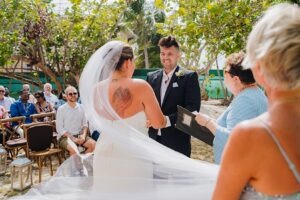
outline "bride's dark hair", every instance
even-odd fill
[[[124,62],[129,59],[132,60],[134,56],[133,54],[133,50],[132,47],[126,44],[123,47],[120,58],[116,66],[115,70],[120,70]]]

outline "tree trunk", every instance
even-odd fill
[[[217,71],[221,87],[222,91],[223,92],[225,101],[229,100],[228,99],[227,97],[228,97],[227,91],[224,86],[220,73],[219,67],[217,59],[216,58],[216,63]],[[224,77],[224,74],[223,75]]]
[[[36,65],[46,74],[44,75],[48,75],[55,84],[57,87],[58,93],[59,93],[63,90],[62,86],[55,73],[52,72],[51,69],[50,69],[44,65],[40,65],[43,63],[40,63]]]
[[[145,68],[148,69],[150,68],[149,63],[149,59],[147,47],[144,48],[145,64]]]

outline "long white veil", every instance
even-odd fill
[[[106,199],[150,199],[210,199],[213,191],[218,171],[217,165],[191,159],[164,146],[158,143],[137,130],[134,125],[126,123],[126,119],[122,119],[118,116],[109,103],[108,90],[111,81],[110,76],[114,70],[120,58],[124,43],[119,41],[111,41],[104,45],[93,54],[86,65],[80,79],[80,93],[83,104],[89,123],[102,133],[97,143],[94,155],[74,156],[65,161],[57,171],[56,175],[48,181],[31,190],[23,199],[33,199],[33,197],[38,197],[35,199]]]

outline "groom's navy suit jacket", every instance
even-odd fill
[[[164,115],[169,117],[172,126],[165,128],[161,129],[161,134],[160,143],[189,157],[191,153],[191,137],[175,128],[175,124],[177,119],[177,104],[191,111],[199,111],[200,107],[200,103],[201,99],[200,90],[197,73],[192,71],[187,70],[181,67],[177,66],[168,86],[162,104],[160,101],[161,97],[160,96],[161,85],[163,74],[163,69],[148,73],[147,77],[147,81],[152,87],[155,93],[157,99],[160,104],[162,111]],[[157,140],[158,129],[149,128],[149,135],[152,139]]]

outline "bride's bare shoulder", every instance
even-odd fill
[[[147,89],[152,89],[148,82],[144,81],[146,80],[138,79],[132,79],[132,82],[135,87],[139,89],[145,89],[149,90]]]

